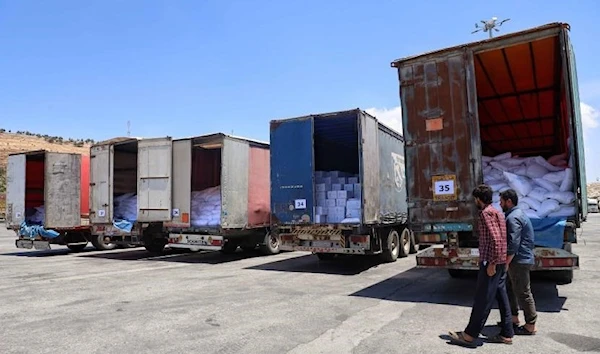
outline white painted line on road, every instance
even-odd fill
[[[343,322],[338,326],[328,330],[313,341],[300,345],[288,352],[289,354],[322,353],[351,354],[354,348],[358,346],[362,341],[378,331],[386,325],[400,317],[403,311],[416,306],[415,304],[390,301],[382,301],[377,305],[373,306],[360,311]]]

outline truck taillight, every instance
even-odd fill
[[[222,241],[217,239],[209,239],[210,244],[213,246],[220,246],[222,245]]]
[[[543,268],[564,267],[570,267],[574,266],[574,262],[572,258],[542,258],[542,266]]]

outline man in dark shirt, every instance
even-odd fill
[[[507,260],[509,277],[508,288],[508,293],[512,315],[512,322],[516,325],[515,334],[522,335],[531,335],[537,333],[536,324],[537,316],[535,302],[531,291],[530,282],[530,271],[535,262],[534,251],[534,231],[531,221],[523,211],[517,207],[518,201],[518,195],[514,190],[510,189],[501,193],[500,198],[500,204],[505,213],[507,228]],[[523,310],[526,324],[523,326],[519,327],[519,307]]]
[[[506,262],[507,258],[506,251],[507,247],[506,222],[503,214],[492,206],[492,189],[486,185],[480,185],[472,193],[476,204],[480,211],[478,224],[479,248],[479,269],[473,307],[468,325],[463,332],[449,332],[452,342],[463,346],[474,347],[474,342],[485,325],[495,300],[497,300],[501,316],[501,333],[487,339],[492,342],[511,344],[514,331],[511,321],[511,315],[509,302],[506,289]]]

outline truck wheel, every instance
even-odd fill
[[[417,249],[418,245],[416,243],[414,232],[410,231],[410,249],[409,253],[412,254],[417,253]]]
[[[571,270],[568,270],[554,271],[554,277],[556,280],[557,284],[562,285],[564,285],[572,283],[574,274],[574,272],[571,268]]]
[[[105,236],[98,235],[94,235],[96,236],[92,236],[91,241],[92,245],[98,250],[110,250],[115,249],[117,245],[113,243],[108,242],[110,243],[105,242],[104,237]]]
[[[334,259],[336,255],[337,254],[331,253],[316,253],[317,256],[320,261],[329,261]]]
[[[238,245],[236,242],[228,241],[229,242],[225,242],[221,250],[222,253],[227,254],[231,254],[235,253],[238,247]]]
[[[267,231],[266,235],[265,236],[263,244],[261,244],[260,249],[261,253],[264,255],[271,255],[279,253],[279,240],[278,236]]]
[[[397,260],[400,250],[400,237],[398,233],[395,229],[392,229],[387,236],[386,243],[387,247],[382,251],[381,258],[386,262],[394,262]]]
[[[79,252],[85,249],[87,245],[87,243],[85,244],[67,244],[67,246],[70,250],[75,252]]]
[[[157,238],[155,239],[148,239],[144,241],[144,246],[146,250],[150,253],[154,255],[158,255],[162,254],[166,245],[166,240]]]
[[[407,228],[405,228],[400,235],[400,243],[401,247],[399,249],[399,256],[403,258],[408,256],[410,252],[411,246],[410,230]]]

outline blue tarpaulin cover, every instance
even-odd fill
[[[39,225],[29,225],[28,226],[26,222],[22,222],[20,226],[19,233],[21,235],[32,239],[38,236],[40,236],[44,238],[51,239],[58,237],[60,234],[53,230],[46,230],[43,226]]]
[[[113,219],[113,226],[118,229],[122,231],[129,232],[131,232],[133,225],[134,224],[130,221],[124,220],[119,220],[115,219],[114,221]]]
[[[562,248],[564,237],[564,230],[566,226],[566,218],[553,218],[548,217],[541,219],[531,219],[534,230],[534,238],[535,236],[534,244],[539,247],[558,248]]]

